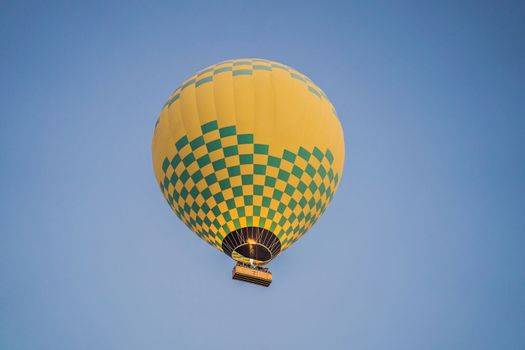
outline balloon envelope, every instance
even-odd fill
[[[162,193],[176,215],[203,240],[238,261],[262,265],[267,263],[293,244],[314,224],[332,199],[340,180],[344,161],[344,145],[343,132],[334,108],[322,90],[304,75],[289,67],[272,61],[257,59],[240,59],[222,62],[202,70],[188,79],[171,95],[161,111],[155,128],[152,147],[154,171]]]

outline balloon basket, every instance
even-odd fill
[[[256,266],[252,266],[240,263],[234,266],[232,273],[232,279],[255,284],[267,287],[271,284],[272,280],[272,275],[270,271],[266,268]]]

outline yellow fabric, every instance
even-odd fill
[[[305,227],[292,234],[289,225],[296,225],[290,221],[280,226],[282,216],[306,214],[310,212],[314,222],[322,212],[335,191],[342,173],[344,158],[344,145],[343,130],[332,105],[322,90],[308,78],[290,67],[272,61],[256,59],[242,59],[223,62],[206,68],[186,80],[170,97],[161,111],[153,137],[153,163],[156,177],[166,198],[179,217],[204,240],[220,250],[223,238],[231,231],[240,227],[252,225],[272,230],[280,239],[284,250],[301,236],[312,223],[303,223]],[[335,182],[326,180],[317,174],[311,178],[305,175],[291,176],[285,181],[278,181],[273,188],[265,185],[265,177],[277,177],[280,170],[292,172],[294,165],[303,170],[312,162],[297,157],[294,163],[283,161],[280,168],[267,167],[265,174],[254,174],[254,164],[267,162],[270,155],[280,158],[286,150],[296,154],[300,148],[308,150],[318,149],[334,156],[330,165],[325,158],[316,164],[337,175]],[[286,209],[279,213],[278,200],[267,206],[263,205],[262,198],[271,197],[275,187],[284,192],[286,184],[297,187],[300,181],[313,182],[318,186],[324,183],[329,189],[330,196],[314,190],[282,197],[281,202],[293,199],[298,202],[304,197],[322,201],[324,205],[322,210],[296,207],[291,209],[286,202]],[[165,165],[175,158],[188,159],[193,156],[197,160],[208,155],[213,162],[224,158],[227,168],[216,170],[212,164],[200,166],[198,162],[177,163],[176,167]],[[225,202],[212,197],[206,199],[203,195],[180,197],[181,193],[189,192],[194,188],[194,193],[202,194],[208,189],[213,196],[221,191],[225,200],[233,199],[237,205],[244,208],[243,213],[228,208]],[[218,181],[229,178],[230,188],[221,189],[219,182],[210,184],[203,180],[197,182],[191,177],[182,181],[184,169],[191,175],[199,171],[205,177],[213,173]],[[236,145],[240,154],[253,154],[253,163],[240,165],[238,158],[226,156],[224,148]],[[253,142],[249,144],[239,143],[238,138],[221,136],[222,129],[234,125],[237,135],[253,135]],[[178,150],[175,144],[185,137],[189,141],[203,139],[205,146],[196,148],[188,146]],[[270,146],[267,155],[255,154],[253,144]],[[228,168],[236,165],[240,166],[240,176],[230,176]],[[220,140],[221,148],[210,152],[208,146],[215,140]],[[253,175],[253,184],[244,184],[241,175]],[[255,185],[266,186],[260,196],[253,193]],[[233,187],[243,187],[243,196],[236,196],[233,192]],[[207,132],[206,126],[214,123],[218,125],[217,129]],[[268,219],[268,210],[278,211],[274,218]],[[207,217],[209,221],[217,220],[217,225],[202,224]],[[253,204],[245,200],[246,196],[253,196]],[[254,214],[254,207],[262,207],[258,215]],[[212,211],[216,206],[221,214],[216,216]],[[168,183],[173,177],[179,179],[174,183]],[[193,206],[197,210],[183,210]]]

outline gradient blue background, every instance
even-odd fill
[[[0,349],[387,349],[525,349],[525,83],[524,2],[442,2],[238,2],[146,2],[74,4],[12,1],[0,3]],[[151,164],[151,140],[156,116],[169,94],[190,74],[217,61],[243,57],[269,58],[295,67],[322,87],[336,107],[345,130],[347,159],[340,188],[327,212],[304,238],[270,265],[275,282],[267,289],[230,280],[233,262],[198,239],[173,215],[156,185]]]

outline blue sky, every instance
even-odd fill
[[[525,7],[521,1],[307,2],[85,2],[11,2],[0,3],[0,323],[0,349],[269,349],[525,349],[525,158],[525,39]],[[151,139],[157,114],[168,96],[186,77],[205,66],[228,58],[257,57],[280,61],[311,77],[327,94],[337,109],[345,131],[347,160],[341,184],[330,208],[306,236],[270,265],[275,282],[267,289],[230,280],[233,262],[198,239],[172,214],[155,183],[151,161]]]

